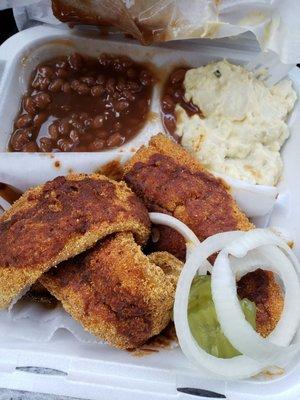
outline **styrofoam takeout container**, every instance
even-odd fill
[[[196,370],[184,356],[179,348],[164,349],[150,355],[138,358],[127,352],[114,349],[104,344],[94,343],[80,343],[68,331],[59,329],[48,343],[20,340],[8,335],[9,327],[4,331],[0,325],[0,386],[15,389],[29,390],[92,399],[169,399],[193,398],[177,391],[177,388],[189,387],[209,390],[224,395],[229,399],[250,400],[257,399],[295,399],[300,397],[300,364],[295,360],[288,366],[284,375],[271,378],[262,377],[241,381],[227,381],[215,378],[207,372]],[[219,59],[226,58],[236,63],[246,63],[259,48],[249,43],[245,47],[236,40],[176,42],[157,46],[143,47],[130,40],[107,38],[103,40],[95,34],[43,26],[39,26],[24,31],[10,38],[0,49],[0,180],[13,185],[23,190],[31,186],[71,171],[90,172],[96,170],[109,161],[118,159],[122,162],[129,158],[136,149],[154,134],[162,130],[159,113],[159,103],[160,83],[155,87],[151,109],[152,116],[142,132],[120,149],[98,153],[66,153],[44,154],[7,153],[6,150],[14,119],[19,109],[21,96],[25,93],[31,72],[42,61],[61,54],[68,54],[74,51],[95,56],[103,52],[128,55],[138,61],[149,62],[160,71],[159,76],[165,76],[174,66],[185,65],[199,66]],[[291,135],[282,152],[285,167],[283,178],[279,186],[279,195],[269,219],[269,224],[288,230],[295,241],[295,251],[300,257],[300,250],[297,241],[300,236],[300,190],[297,183],[298,150],[300,146],[300,105],[298,101],[289,122]],[[45,367],[56,370],[49,375],[31,375],[23,366]],[[300,95],[300,72],[296,68],[290,75],[295,89]],[[22,331],[22,320],[15,325],[11,324],[11,331]],[[265,219],[256,222],[262,224],[266,223]],[[259,201],[255,195],[252,201]]]
[[[233,43],[234,51],[206,42],[196,47],[192,41],[189,45],[179,42],[158,47],[143,47],[130,41],[122,40],[100,40],[97,32],[84,33],[80,31],[76,33],[56,28],[42,26],[37,28],[24,31],[21,36],[17,35],[12,38],[2,46],[1,55],[5,67],[0,85],[0,116],[5,115],[1,125],[0,151],[6,150],[13,127],[13,122],[20,107],[20,100],[26,91],[31,74],[35,67],[46,59],[64,54],[68,54],[75,50],[88,55],[96,56],[103,52],[129,55],[137,61],[147,62],[151,64],[160,82],[155,86],[151,106],[151,116],[139,134],[132,140],[116,150],[102,152],[100,159],[98,154],[83,153],[79,155],[58,153],[51,157],[39,154],[29,156],[22,154],[17,155],[8,154],[0,160],[0,172],[4,169],[10,157],[19,157],[20,163],[11,165],[9,175],[0,179],[10,181],[12,175],[16,181],[18,176],[21,180],[16,182],[20,189],[37,184],[60,174],[71,171],[80,171],[91,172],[98,168],[103,163],[116,158],[128,159],[135,150],[148,141],[151,136],[163,130],[160,114],[160,92],[164,79],[175,66],[182,65],[197,66],[214,60],[226,58],[238,63],[246,63],[249,59],[249,51],[239,48]],[[239,204],[249,217],[265,216],[273,207],[278,191],[275,187],[248,184],[244,182],[229,179],[229,183],[233,189],[233,194]],[[24,163],[28,168],[31,172],[24,181],[23,168],[18,172],[11,169]],[[36,163],[39,163],[39,174],[35,174]],[[55,167],[59,161],[60,168]]]

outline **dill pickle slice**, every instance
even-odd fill
[[[240,355],[240,354],[231,344],[222,331],[222,330],[218,321],[211,293],[211,276],[198,276],[193,279],[189,296],[188,311],[188,319],[191,332],[197,342],[206,352],[219,358],[231,358]],[[256,308],[255,304],[247,299],[244,299],[239,301],[246,319],[253,327],[255,330],[256,326]]]

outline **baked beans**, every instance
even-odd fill
[[[75,53],[69,56],[53,59],[37,67],[32,76],[28,93],[23,99],[21,110],[14,123],[14,128],[9,145],[10,151],[38,151],[42,152],[65,151],[100,151],[120,146],[135,136],[145,123],[149,112],[154,79],[147,67],[123,56],[114,56],[106,54],[100,55],[98,59],[87,57]]]
[[[191,102],[187,102],[184,97],[185,92],[183,82],[188,68],[176,68],[170,75],[165,85],[161,99],[161,108],[163,124],[166,131],[172,135],[176,140],[180,140],[179,139],[176,134],[176,115],[175,110],[176,104],[178,104],[183,108],[184,108],[188,115],[191,116],[195,114],[202,114],[198,107]]]

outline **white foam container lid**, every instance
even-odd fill
[[[0,386],[4,387],[92,399],[131,399],[136,397],[140,399],[186,399],[192,396],[177,391],[177,388],[190,387],[216,392],[234,400],[282,399],[286,400],[300,398],[300,360],[294,360],[286,369],[286,373],[273,379],[257,378],[241,381],[228,381],[216,379],[206,371],[196,370],[184,356],[179,348],[170,348],[142,357],[137,357],[127,352],[117,350],[103,344],[80,343],[67,331],[59,329],[48,343],[15,340],[1,336],[0,341]],[[28,187],[71,171],[92,172],[111,160],[118,159],[122,162],[129,158],[136,149],[153,135],[162,130],[159,112],[159,102],[160,84],[155,87],[151,109],[153,116],[139,135],[120,149],[98,153],[66,153],[44,154],[8,153],[6,150],[14,119],[19,110],[21,98],[26,91],[30,74],[38,64],[52,57],[77,51],[81,53],[96,56],[103,52],[128,55],[137,61],[150,62],[161,69],[166,75],[174,66],[183,65],[200,66],[212,61],[226,58],[238,64],[245,64],[258,48],[250,42],[241,43],[237,39],[216,41],[178,42],[148,47],[143,47],[130,40],[109,38],[101,39],[96,34],[45,26],[38,26],[19,33],[0,46],[0,175],[2,180],[24,190]],[[300,189],[297,184],[300,141],[300,105],[298,101],[289,122],[291,135],[282,152],[285,168],[275,206],[269,218],[269,224],[287,230],[295,241],[295,252],[300,256],[299,244],[297,240],[300,236]],[[42,367],[54,369],[50,374],[32,374],[22,369],[27,366]],[[290,74],[295,89],[300,95],[300,72],[296,67]],[[60,162],[60,168],[55,167],[56,160]]]

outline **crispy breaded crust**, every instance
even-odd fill
[[[231,195],[229,186],[221,179],[215,177],[211,174],[182,147],[160,133],[151,139],[148,146],[142,146],[126,164],[124,178],[127,183],[144,202],[150,211],[156,211],[171,214],[185,223],[193,230],[201,241],[216,233],[232,230],[247,230],[253,228],[253,224],[248,219],[245,214],[241,212]],[[170,252],[177,247],[184,251],[184,247],[179,245],[179,236],[167,227],[168,235],[170,245],[164,248],[160,240],[152,249],[166,250]],[[184,254],[175,253],[177,257],[184,259]]]
[[[160,252],[155,252],[148,255],[149,260],[153,263],[158,266],[163,270],[165,274],[170,280],[174,287],[174,290],[176,290],[178,279],[182,269],[183,265],[183,263],[174,256],[167,252],[164,251]]]
[[[205,175],[209,178],[208,181],[216,183],[224,188],[230,194],[230,187],[221,179],[215,177],[211,174],[182,147],[171,140],[163,134],[159,134],[151,138],[148,146],[142,146],[126,164],[124,169],[125,173],[125,180],[130,181],[128,178],[128,174],[133,170],[136,163],[147,163],[153,154],[160,154],[169,157],[179,166],[185,167],[193,174],[201,173]],[[248,230],[254,227],[243,212],[238,207],[236,203],[231,196],[226,197],[226,199],[230,203],[237,230]],[[164,206],[170,211],[176,207],[178,207],[178,203],[174,202],[168,203]],[[211,187],[206,181],[207,187],[211,188]],[[204,176],[199,176],[200,179],[205,177]],[[221,204],[216,204],[216,206],[221,206]],[[178,188],[174,187],[176,191]]]
[[[47,270],[60,262],[76,255],[89,248],[102,238],[112,233],[122,231],[129,231],[133,232],[138,242],[143,243],[148,239],[150,223],[146,208],[124,182],[116,182],[100,175],[79,175],[60,177],[28,191],[0,218],[0,308],[7,307],[14,297],[25,287],[32,284]]]
[[[206,171],[204,167],[180,146],[160,133],[151,139],[148,146],[143,147],[125,164],[125,180],[129,185],[143,200],[150,211],[162,212],[173,215],[188,225],[201,240],[216,233],[231,230],[248,230],[255,227],[240,210],[230,194],[230,189],[225,182]],[[246,282],[241,292],[244,296],[255,302],[257,307],[257,330],[264,336],[268,335],[275,327],[281,315],[283,300],[281,289],[273,275],[265,271],[244,277],[240,285]],[[185,260],[185,244],[178,233],[167,227],[155,227],[158,231],[157,242],[150,244],[150,250],[167,250],[181,259]],[[260,293],[264,293],[263,298]]]
[[[238,293],[241,298],[246,298],[256,303],[256,330],[264,337],[268,336],[275,328],[280,318],[283,308],[284,300],[280,286],[276,281],[274,275],[270,272],[259,269],[255,271],[247,274],[238,282]]]
[[[175,294],[175,280],[178,276],[181,263],[172,256],[168,257],[164,254],[153,255],[149,258],[143,254],[139,245],[137,245],[131,233],[119,233],[103,241],[87,252],[63,263],[42,276],[40,280],[53,295],[62,302],[64,308],[87,330],[115,347],[123,349],[130,349],[138,347],[151,337],[159,333],[169,322]],[[162,267],[157,266],[152,260],[157,261]]]
[[[185,242],[180,234],[175,230],[165,225],[152,225],[151,232],[151,240],[148,241],[146,248],[146,253],[157,252],[163,252],[167,250],[168,254],[172,254],[174,256],[178,259],[184,262],[186,253],[186,246]],[[153,211],[161,212],[161,210],[157,208],[153,207],[152,210]]]

